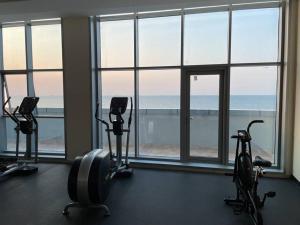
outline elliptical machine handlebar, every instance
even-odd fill
[[[95,118],[98,121],[102,123],[106,126],[107,130],[109,130],[109,123],[104,120],[99,118],[99,107],[100,103],[98,102],[96,107]],[[132,121],[132,117],[133,105],[133,101],[131,96],[130,99],[130,107],[131,105],[128,121],[128,129],[130,128]],[[112,123],[111,118],[111,113],[109,114],[110,120]],[[122,119],[121,114],[120,112],[120,116],[123,122],[124,122],[123,117]]]
[[[108,130],[109,128],[109,124],[104,120],[100,119],[98,114],[99,112],[99,107],[100,103],[98,101],[95,114],[95,119],[100,122],[104,124],[105,125]]]
[[[131,96],[130,98],[131,102],[130,115],[129,113],[128,124],[128,128],[129,130],[131,125],[132,119],[132,115],[133,105],[133,101]]]
[[[123,125],[124,122],[124,119],[122,118],[122,114],[120,110],[117,114],[115,114],[118,119],[120,119],[120,121]],[[110,112],[109,113],[109,119],[111,123],[113,123],[112,116],[110,116],[114,113]]]
[[[16,123],[19,123],[19,121],[15,114],[16,114],[16,113],[19,108],[19,106],[16,107],[12,113],[10,111],[6,110],[6,106],[9,102],[11,98],[12,97],[8,97],[8,98],[4,103],[3,107],[3,111]]]

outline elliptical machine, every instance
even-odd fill
[[[97,109],[95,115],[96,120],[102,123],[106,126],[105,130],[107,134],[109,149],[110,154],[110,158],[112,162],[112,170],[113,176],[120,177],[128,177],[132,175],[133,171],[129,166],[128,160],[129,146],[130,130],[132,119],[132,114],[133,106],[132,97],[130,97],[130,111],[128,119],[127,129],[124,129],[124,120],[122,116],[126,111],[128,103],[128,97],[113,97],[111,100],[109,115],[109,120],[112,125],[112,130],[109,126],[108,122],[99,118],[98,114],[99,102],[97,105]],[[125,131],[127,133],[125,159],[123,162],[122,158],[123,157],[122,150],[122,136]],[[113,133],[116,137],[116,155],[115,157],[112,151],[111,138],[110,134]]]
[[[234,207],[234,214],[241,214],[243,210],[248,213],[252,220],[254,225],[263,225],[263,219],[260,210],[264,205],[267,197],[271,198],[275,197],[276,193],[272,191],[265,193],[262,200],[257,192],[258,184],[258,178],[263,176],[264,172],[264,167],[272,167],[272,162],[265,160],[260,156],[256,156],[254,161],[252,162],[251,140],[250,129],[253,124],[258,123],[263,123],[263,120],[252,120],[248,125],[246,130],[238,130],[237,135],[233,135],[231,138],[237,139],[236,151],[234,169],[233,177],[233,181],[236,185],[237,192],[235,199],[226,199],[224,200],[226,204]],[[241,145],[241,150],[240,147],[240,143]]]
[[[104,210],[106,216],[110,216],[110,210],[104,203],[108,196],[111,182],[114,177],[128,177],[132,175],[132,170],[129,166],[128,159],[128,153],[130,129],[132,118],[132,110],[133,106],[131,98],[131,107],[128,122],[128,129],[123,129],[124,120],[122,116],[126,111],[128,102],[128,97],[113,97],[111,101],[109,116],[110,122],[114,125],[111,130],[108,123],[98,117],[98,113],[99,103],[97,106],[95,118],[106,126],[106,131],[108,136],[109,150],[96,149],[82,156],[77,157],[72,165],[68,179],[68,189],[69,197],[73,202],[66,205],[63,211],[63,215],[69,215],[69,207],[90,208],[100,208]],[[116,135],[117,155],[115,157],[112,151],[110,135],[111,131]],[[127,132],[126,152],[125,161],[122,160],[122,136],[124,132]]]
[[[11,98],[10,96],[6,101],[3,106],[3,110],[12,120],[12,121],[16,123],[15,132],[16,130],[16,162],[12,164],[7,164],[9,165],[2,164],[1,167],[0,177],[10,174],[25,175],[29,175],[34,173],[38,171],[38,167],[27,165],[32,162],[37,163],[38,153],[38,123],[35,117],[32,113],[36,106],[39,100],[39,97],[25,97],[22,101],[21,105],[16,107],[13,112],[7,111],[7,106]],[[24,155],[24,159],[21,160],[19,156],[19,140],[20,132],[26,135],[26,150]],[[32,149],[32,135],[34,135],[34,143],[35,149],[34,156],[34,160],[31,159]],[[17,111],[21,116],[22,117],[17,117]]]

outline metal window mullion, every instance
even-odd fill
[[[184,23],[185,15],[183,9],[181,12],[181,48],[180,52],[181,50],[181,55],[180,64],[181,68],[183,67],[184,63]]]
[[[100,68],[97,70],[106,71],[131,71],[135,69],[140,70],[164,70],[175,69],[179,69],[182,67],[179,65],[175,66],[149,66],[143,67],[145,66],[139,67],[140,66],[128,67],[112,67]]]
[[[223,113],[222,117],[223,123],[223,129],[222,146],[223,150],[222,163],[226,166],[229,162],[229,139],[230,113],[230,77],[231,65],[232,45],[232,7],[230,7],[228,13],[229,13],[228,22],[228,62],[227,69],[225,70],[223,86]]]
[[[26,24],[25,27],[25,38],[26,60],[27,78],[27,92],[28,96],[35,96],[34,86],[33,81],[33,71],[32,73],[33,66],[32,47],[32,39],[31,26],[30,24]]]
[[[281,6],[282,2],[280,1],[265,1],[260,2],[252,3],[236,4],[231,4],[232,10],[248,10],[255,9],[272,8],[277,8]]]
[[[30,24],[33,26],[43,26],[47,25],[45,26],[50,25],[60,25],[61,23],[61,19],[59,18],[56,19],[46,20],[35,21],[35,20],[30,21]]]
[[[285,54],[284,56],[285,42],[285,32],[286,26],[285,28],[286,18],[286,4],[283,0],[281,10],[281,38],[280,62],[281,61],[280,67],[279,86],[279,97],[278,102],[279,102],[277,110],[278,110],[278,116],[277,139],[278,137],[277,144],[277,167],[280,168],[284,166],[282,160],[282,145],[281,147],[282,141],[282,136],[283,132],[282,131],[283,111],[283,101],[284,79],[284,60]]]
[[[181,80],[180,85],[181,83],[180,94],[181,92],[180,101],[180,106],[181,104],[180,111],[180,161],[186,161],[188,157],[189,153],[189,93],[190,95],[189,88],[189,83],[188,85],[189,78],[186,78],[189,76],[186,69],[182,67],[181,72]]]
[[[0,97],[1,101],[0,106],[1,104],[0,115],[0,131],[1,129],[0,136],[0,152],[7,150],[7,131],[6,126],[7,126],[6,122],[6,118],[3,117],[4,113],[3,110],[2,106],[3,107],[4,92],[3,88],[4,76],[0,75]],[[3,49],[0,49],[0,53],[1,51]]]
[[[231,56],[232,50],[231,52],[232,42],[232,10],[230,7],[229,11],[228,24],[228,59],[227,59],[228,61],[228,65],[231,65]]]
[[[281,62],[259,62],[257,63],[234,63],[228,64],[232,67],[252,67],[267,66],[277,66],[281,65]]]
[[[90,120],[91,126],[91,143],[92,149],[100,148],[99,147],[99,136],[98,138],[99,131],[99,127],[95,118],[94,113],[95,112],[97,107],[98,97],[97,90],[98,92],[97,83],[98,85],[97,78],[98,73],[97,66],[98,68],[97,61],[97,54],[94,53],[97,51],[97,31],[96,33],[97,25],[94,17],[90,17],[89,20],[90,45],[91,52],[90,53],[90,62],[91,66],[90,77],[91,88],[90,95],[91,103],[90,107],[91,111],[91,122]]]
[[[26,21],[28,22],[22,21],[10,22],[2,23],[2,26],[5,27],[17,27],[29,25],[35,26],[52,25],[57,25],[61,24],[61,20],[60,18],[56,18],[58,19],[39,21],[34,21],[36,20],[30,21]]]
[[[218,108],[219,106],[218,113],[218,155],[219,163],[220,163],[224,164],[225,154],[224,141],[225,143],[224,128],[224,114],[225,110],[224,93],[225,87],[224,85],[225,81],[224,79],[225,73],[224,71],[220,71],[218,72],[219,80],[219,103]]]
[[[134,67],[112,67],[102,68],[98,68],[98,71],[131,71],[135,69],[140,70],[165,70],[176,69],[180,69],[184,66],[185,67],[207,67],[216,66],[218,67],[226,65],[225,66],[231,65],[229,66],[234,67],[242,67],[271,66],[277,66],[281,65],[281,62],[265,62],[245,63],[232,63],[228,62],[225,64],[208,64],[188,65],[183,65],[173,66],[156,66],[138,67],[140,66]],[[183,54],[182,58],[184,61],[184,51]]]
[[[137,19],[141,19],[154,18],[164,17],[179,16],[181,15],[181,11],[183,10],[179,9],[176,9],[178,10],[170,11],[159,12],[155,12],[137,13],[136,15]]]
[[[2,73],[4,75],[14,75],[27,74],[28,70],[24,69],[20,69],[22,70],[3,70]]]
[[[2,32],[2,28],[0,25],[0,73],[0,99],[1,103],[0,104],[0,130],[1,128],[0,137],[0,152],[7,150],[7,140],[6,123],[6,119],[3,117],[2,117],[4,114],[3,110],[4,94],[4,75],[1,71],[4,69],[3,66],[3,47]]]
[[[3,38],[2,33],[3,35],[2,31],[2,27],[0,24],[0,71],[4,70],[3,57]]]
[[[63,68],[57,68],[53,69],[29,69],[26,71],[33,72],[63,72]]]
[[[230,5],[223,5],[219,6],[211,6],[205,7],[191,8],[187,8],[183,9],[184,13],[187,15],[193,14],[206,13],[210,13],[221,12],[228,11],[228,10],[230,7]]]
[[[0,77],[1,81],[0,86],[0,101],[1,99],[0,107],[1,105],[0,112],[0,116],[4,115],[3,114],[3,110],[2,108],[4,100],[4,85],[6,85],[6,84],[3,71],[4,71],[3,54],[3,44],[2,27],[0,24]],[[1,148],[0,150],[1,152]]]
[[[131,13],[133,14],[126,15],[112,16],[114,15],[110,16],[103,16],[97,17],[97,20],[102,22],[117,21],[126,20],[130,20],[135,19],[136,16],[135,13]]]
[[[223,78],[223,105],[221,110],[223,111],[222,120],[223,118],[223,141],[222,145],[223,149],[223,153],[222,162],[224,165],[228,165],[229,161],[229,125],[230,105],[230,68],[228,65],[224,71]]]
[[[186,102],[187,96],[186,98],[187,93],[185,93],[186,89],[185,75],[183,67],[184,65],[184,25],[185,13],[182,9],[181,14],[181,48],[180,69],[180,120],[180,161],[182,161],[186,160],[188,154],[187,143],[187,129],[185,121],[186,121],[187,115],[187,107]]]
[[[23,21],[16,21],[18,22],[14,22],[2,23],[1,26],[5,28],[10,27],[21,27],[25,26],[26,23]]]
[[[32,69],[33,69],[32,47],[32,39],[31,26],[29,23],[25,25],[25,44],[26,60],[27,80],[27,95],[30,96],[34,97],[35,95],[33,80],[33,72],[28,71]],[[35,142],[34,137],[30,135],[26,135],[26,153],[23,153],[28,156],[32,154],[32,150],[35,149]],[[38,107],[36,107],[33,112],[34,114],[38,114]]]
[[[138,19],[136,16],[134,19],[134,69],[134,110],[135,138],[135,156],[136,158],[139,157],[139,72],[137,68],[139,64],[139,58],[138,60],[139,55],[138,34]]]
[[[95,56],[94,60],[95,66],[95,68],[99,68],[99,62],[101,68],[101,40],[100,31],[101,33],[100,26],[100,21],[95,16],[94,21],[94,37],[95,45],[94,43],[95,50],[94,52]],[[97,69],[95,72],[95,80],[94,80],[96,88],[95,90],[96,98],[95,96],[96,104],[98,104],[99,102],[100,110],[98,111],[99,115],[98,116],[102,119],[103,114],[102,103],[102,72]],[[98,123],[96,120],[97,125],[96,134],[97,140],[97,144],[99,148],[103,148],[103,134],[102,136],[103,127],[102,123]]]

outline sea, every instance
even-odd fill
[[[255,110],[272,111],[276,110],[277,100],[276,95],[230,95],[230,110]],[[139,109],[180,109],[180,96],[170,95],[165,95],[161,96],[158,95],[154,96],[139,96]],[[209,110],[214,110],[218,109],[219,101],[219,97],[215,95],[194,95],[190,97],[190,109]],[[38,105],[39,108],[63,108],[63,96],[39,96],[40,98]],[[102,108],[109,108],[110,102],[112,96],[102,96]],[[11,104],[13,107],[20,104],[23,97],[19,96],[12,96],[11,100]]]

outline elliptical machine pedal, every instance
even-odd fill
[[[133,169],[131,168],[125,168],[121,170],[120,170],[115,173],[114,177],[119,178],[127,178],[132,176],[133,174]]]
[[[17,175],[28,176],[26,175],[31,175],[37,172],[38,172],[38,167],[26,165],[24,165],[20,167],[14,172]]]
[[[11,113],[9,104],[11,97],[8,97],[3,106],[3,110],[16,125],[14,129],[16,133],[16,154],[13,161],[10,157],[6,159],[7,163],[5,163],[5,158],[0,164],[0,177],[8,175],[30,175],[35,173],[38,171],[38,167],[30,165],[29,164],[38,162],[38,123],[36,118],[33,113],[39,100],[39,97],[24,97],[19,107],[18,105]],[[22,161],[20,158],[19,152],[20,132],[26,135],[26,150],[24,154],[24,158]],[[32,148],[34,145],[34,159],[32,159]],[[34,138],[34,143],[32,143],[32,135]]]

